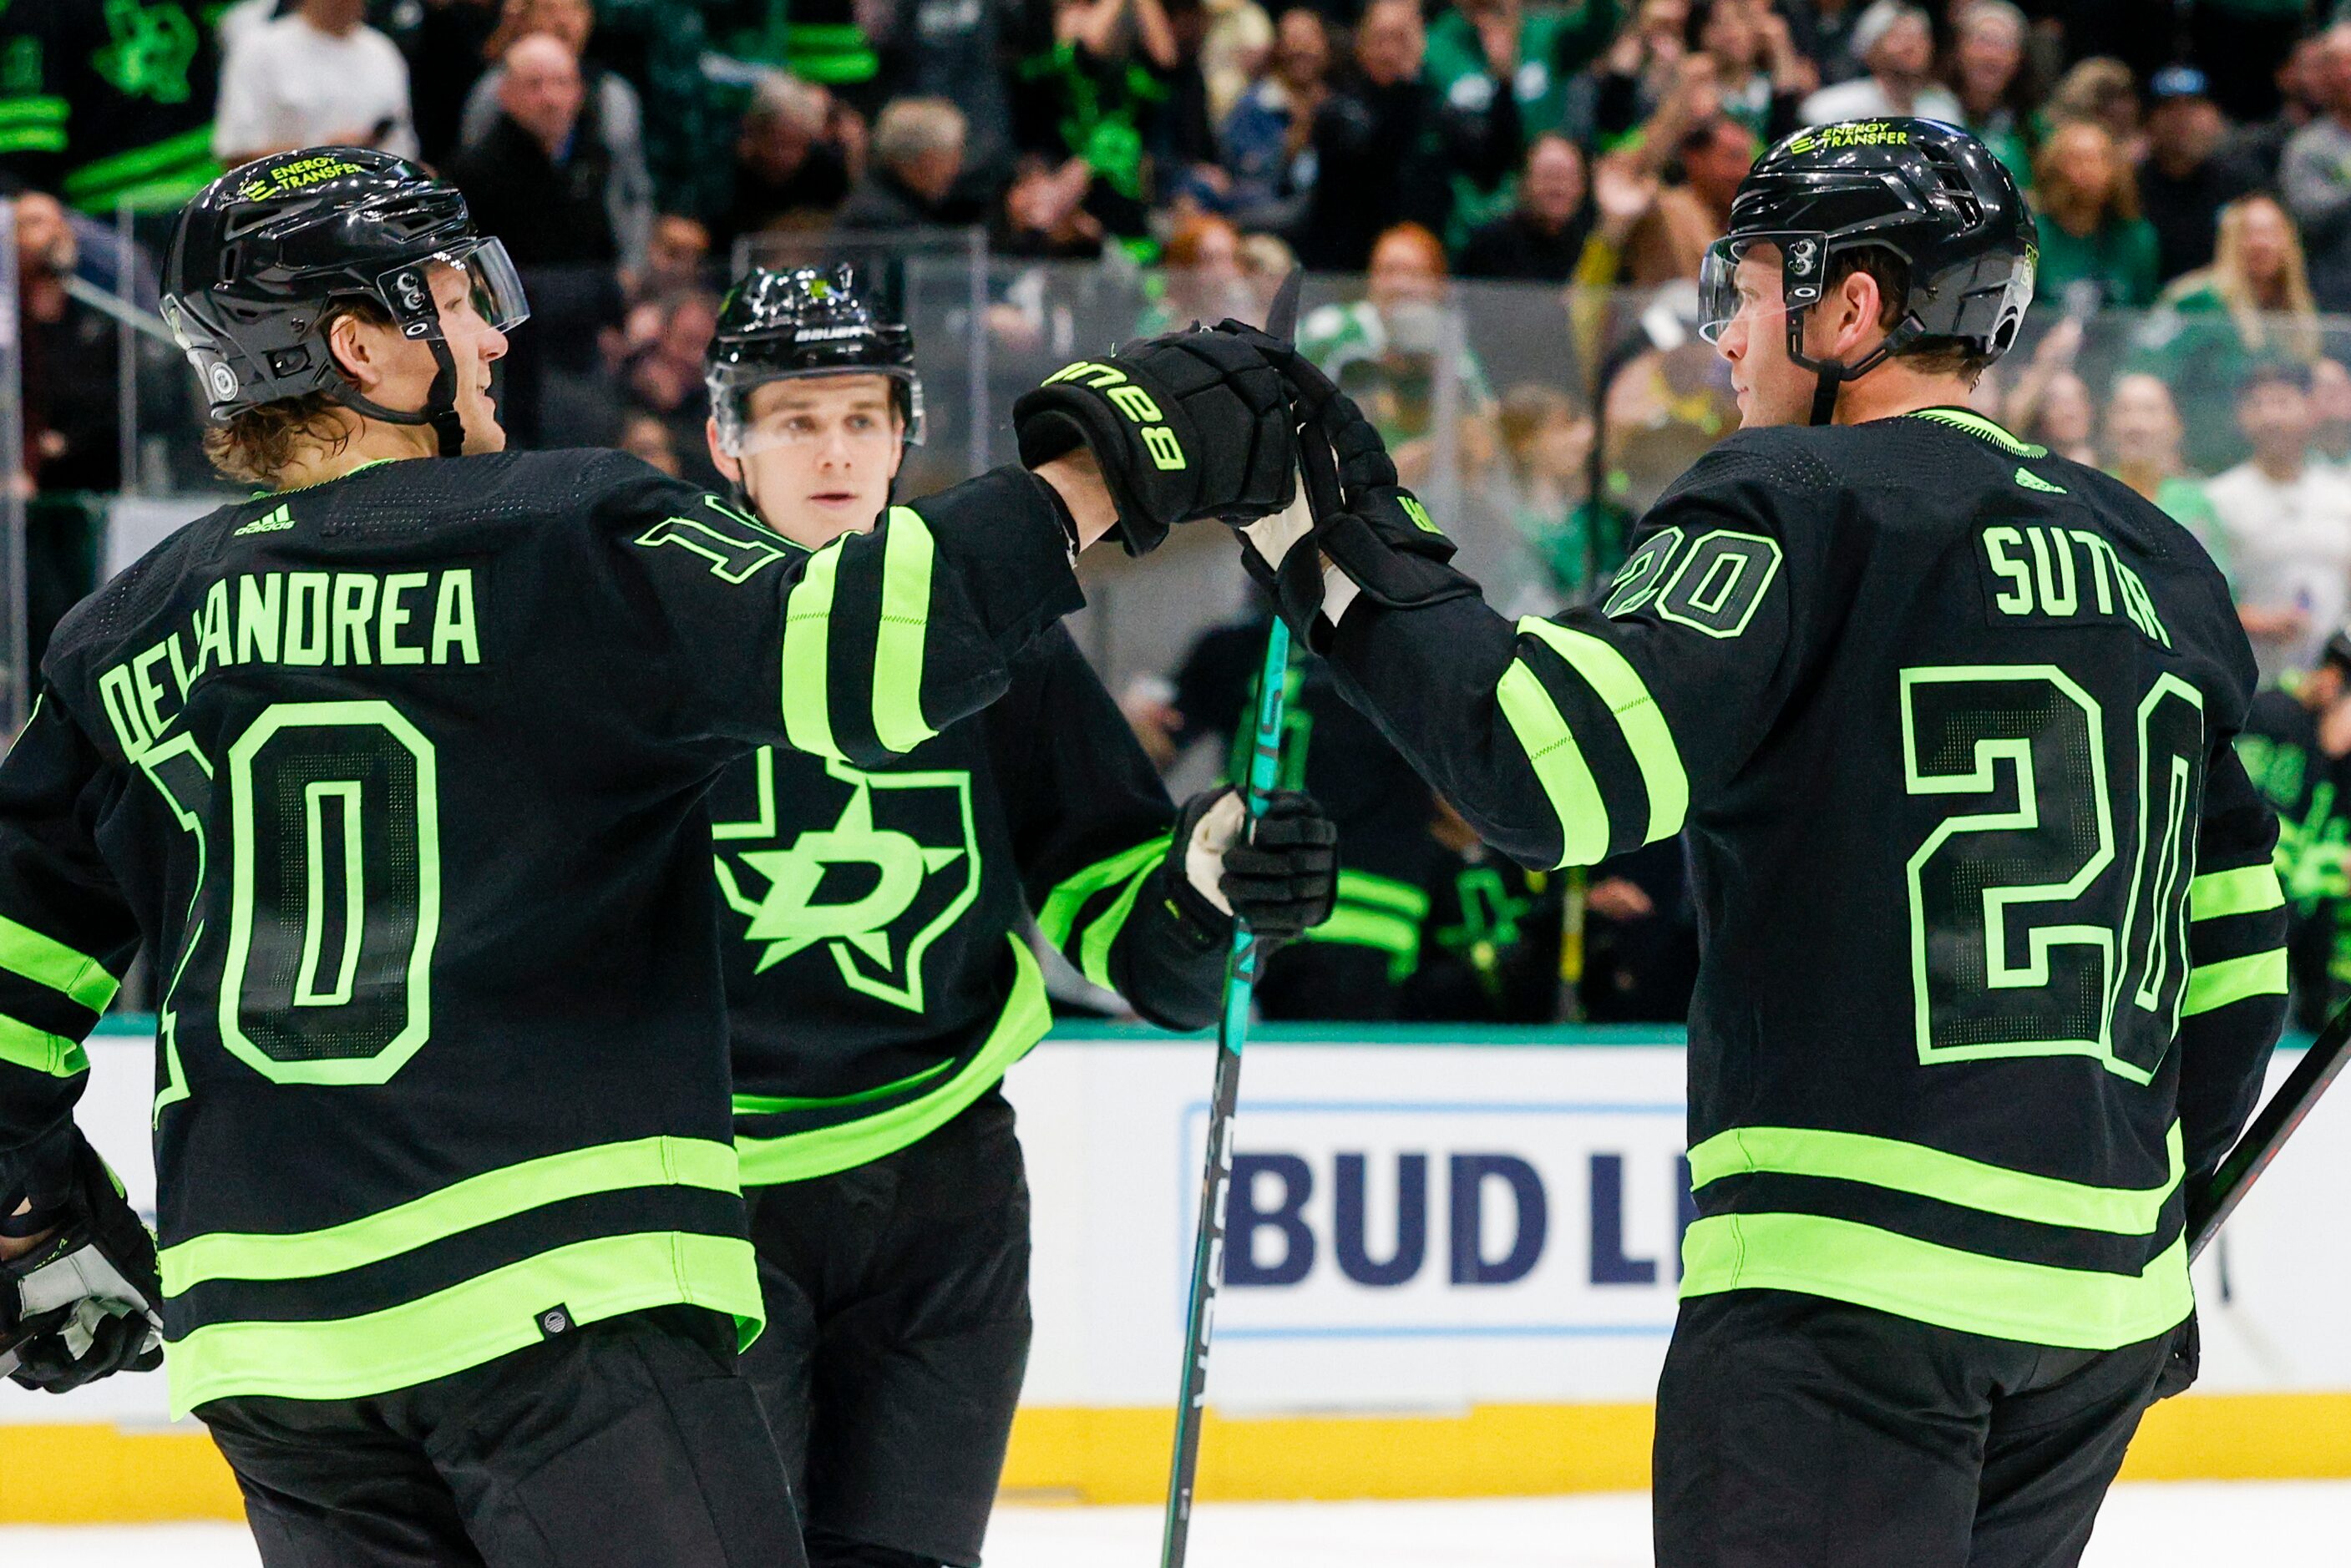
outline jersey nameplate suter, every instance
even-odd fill
[[[106,711],[128,760],[135,761],[163,736],[197,681],[214,669],[254,662],[294,666],[475,666],[482,663],[474,569],[390,573],[302,571],[248,574],[212,583],[186,633],[177,632],[100,673],[98,683]]]
[[[1979,535],[1988,620],[1995,626],[2012,621],[2096,623],[2126,620],[2150,640],[2167,649],[2173,644],[2140,576],[2119,557],[2110,542],[2093,530],[2021,523],[1987,525]]]

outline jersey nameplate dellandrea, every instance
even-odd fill
[[[2126,622],[2157,645],[2170,648],[2173,642],[2139,574],[2119,557],[2110,542],[2093,530],[2035,523],[2001,523],[1983,527],[1978,536],[1988,621],[1995,626],[2015,622],[2086,624]]]
[[[248,574],[212,583],[188,627],[102,671],[98,683],[106,711],[128,760],[135,761],[164,735],[198,680],[215,669],[256,663],[316,667],[384,666],[462,667],[481,665],[478,607],[472,567],[406,572],[301,571]]]

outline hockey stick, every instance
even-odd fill
[[[2332,1017],[2275,1095],[2263,1106],[2223,1161],[2205,1193],[2192,1196],[2186,1222],[2191,1261],[2205,1249],[2351,1057],[2351,1005]]]
[[[1228,968],[1187,1308],[1186,1343],[1163,1537],[1162,1568],[1181,1568],[1186,1561],[1205,1399],[1215,1296],[1221,1282],[1226,1206],[1232,1165],[1231,1142],[1241,1064],[1259,962],[1259,944],[1245,923],[1237,923]],[[1247,821],[1255,823],[1277,781],[1290,647],[1288,627],[1277,615],[1270,629],[1260,675],[1246,795]],[[1327,444],[1315,441],[1302,443],[1301,457],[1309,510],[1319,519],[1340,505],[1335,461]],[[1280,286],[1268,313],[1268,335],[1289,340],[1294,331],[1302,272],[1293,271]]]

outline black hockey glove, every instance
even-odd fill
[[[1227,334],[1196,328],[1136,342],[1105,358],[1070,364],[1015,402],[1013,416],[1021,462],[1032,469],[1084,443],[1095,456],[1118,512],[1116,534],[1130,555],[1140,556],[1159,545],[1173,524],[1207,517],[1248,521],[1280,511],[1295,494],[1295,437],[1280,373],[1255,348]]]
[[[1186,803],[1174,830],[1165,876],[1179,911],[1196,924],[1215,930],[1228,930],[1235,915],[1247,921],[1259,939],[1261,956],[1330,918],[1337,892],[1336,826],[1310,795],[1298,792],[1274,791],[1246,842],[1238,842],[1245,815],[1242,795],[1229,785],[1196,795]]]
[[[1277,572],[1255,547],[1243,552],[1249,573],[1273,592],[1280,614],[1295,633],[1319,647],[1314,622],[1324,600],[1323,559],[1337,566],[1373,602],[1393,607],[1416,607],[1476,594],[1479,585],[1449,565],[1457,550],[1416,496],[1398,483],[1396,472],[1381,437],[1352,399],[1333,389],[1301,439],[1327,441],[1334,452],[1345,511],[1316,520],[1310,539],[1287,551]]]
[[[123,1370],[151,1371],[162,1361],[159,1305],[162,1296],[154,1241],[104,1161],[76,1129],[68,1151],[26,1188],[5,1198],[8,1214],[29,1199],[33,1212],[11,1222],[10,1229],[26,1234],[54,1227],[54,1233],[36,1251],[0,1265],[0,1358],[15,1357],[11,1379],[28,1388],[63,1393]]]

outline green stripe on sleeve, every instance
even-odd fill
[[[0,1015],[0,1061],[53,1077],[68,1078],[88,1071],[89,1062],[81,1043],[36,1029],[13,1019]]]
[[[685,1186],[730,1193],[738,1190],[735,1151],[729,1145],[699,1139],[656,1137],[548,1156],[473,1177],[388,1210],[324,1230],[277,1234],[218,1232],[199,1235],[159,1252],[163,1292],[172,1297],[208,1279],[278,1280],[312,1278],[368,1266],[461,1232],[569,1199],[632,1188]]]
[[[0,967],[63,994],[93,1012],[103,1012],[119,989],[119,981],[94,959],[6,917],[0,917]]]
[[[1426,916],[1429,900],[1426,891],[1413,884],[1358,870],[1342,868],[1337,880],[1336,898],[1341,902],[1360,903],[1400,914],[1416,921]]]
[[[1556,866],[1593,865],[1606,857],[1610,833],[1605,809],[1590,770],[1566,722],[1537,676],[1523,664],[1514,660],[1497,686],[1497,696],[1502,713],[1522,748],[1558,818],[1562,838],[1562,854]]]
[[[1823,1129],[1763,1127],[1735,1128],[1708,1138],[1688,1151],[1692,1185],[1695,1189],[1730,1175],[1762,1172],[1856,1181],[2032,1222],[2126,1235],[2153,1235],[2164,1206],[2184,1176],[2181,1128],[2176,1121],[2167,1134],[2168,1179],[2159,1187],[2142,1189],[2104,1188],[2019,1171],[1905,1141]]]
[[[2282,887],[2273,863],[2267,863],[2196,876],[2190,885],[2191,920],[2217,919],[2280,908],[2284,902]]]
[[[880,616],[876,638],[872,692],[873,723],[880,744],[894,753],[909,752],[938,732],[925,722],[920,706],[935,545],[921,515],[909,507],[891,507],[884,530]]]
[[[257,1395],[316,1400],[358,1398],[409,1386],[466,1369],[544,1341],[537,1314],[560,1305],[577,1325],[630,1312],[678,1303],[705,1307],[736,1318],[739,1348],[747,1348],[765,1320],[752,1246],[742,1239],[675,1232],[651,1232],[594,1239],[551,1250],[395,1307],[329,1321],[227,1322],[200,1327],[165,1348],[172,1417],[178,1419],[213,1398]]]
[[[2256,995],[2285,995],[2288,991],[2288,964],[2286,950],[2280,948],[2241,957],[2199,965],[2192,970],[2179,1013],[2183,1019],[2212,1011]]]
[[[1530,616],[1517,622],[1520,634],[1534,636],[1552,648],[1583,679],[1617,722],[1641,774],[1649,799],[1650,815],[1644,844],[1678,834],[1687,817],[1688,792],[1687,777],[1667,723],[1645,683],[1624,655],[1602,638]]]
[[[1087,924],[1079,941],[1079,966],[1089,981],[1101,989],[1116,992],[1109,969],[1110,950],[1130,916],[1153,867],[1146,865],[1133,875],[1112,904]]]
[[[737,1137],[742,1176],[746,1187],[776,1185],[817,1178],[864,1165],[925,1137],[967,1107],[1045,1035],[1052,1022],[1040,969],[1025,941],[1008,937],[1016,965],[1015,982],[1002,1012],[983,1044],[952,1078],[921,1097],[864,1118],[778,1138]]]
[[[1036,919],[1040,932],[1050,946],[1064,950],[1084,902],[1094,894],[1134,878],[1165,858],[1171,841],[1171,835],[1162,836],[1087,866],[1054,886]]]
[[[1942,1327],[2040,1345],[2095,1350],[2117,1349],[2175,1328],[2193,1308],[2183,1234],[2137,1276],[2049,1266],[1963,1251],[1850,1220],[1792,1212],[1714,1215],[1693,1222],[1683,1239],[1684,1298],[1746,1288],[1789,1290],[1850,1303]]]
[[[810,558],[803,576],[787,597],[781,658],[781,701],[787,737],[796,750],[836,761],[848,760],[836,743],[829,709],[829,639],[841,555],[838,547],[819,551]]]

